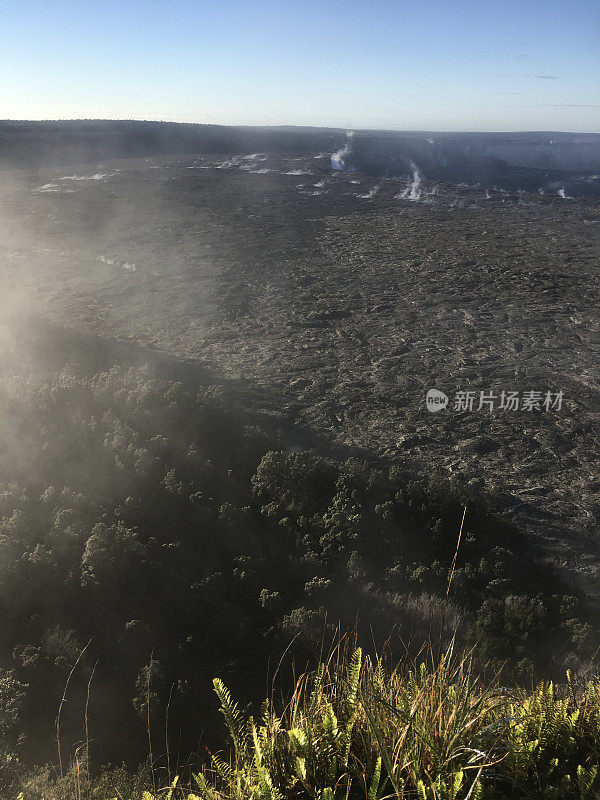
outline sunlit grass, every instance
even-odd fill
[[[219,678],[213,683],[232,745],[227,754],[212,754],[210,764],[185,788],[176,780],[166,790],[144,794],[144,799],[185,797],[189,800],[277,800],[291,798],[330,800],[338,798],[445,800],[500,800],[504,798],[527,798],[592,800],[600,791],[600,682],[591,682],[584,688],[576,687],[568,674],[564,687],[543,682],[530,691],[502,688],[497,680],[487,687],[471,671],[469,657],[456,658],[451,649],[438,658],[431,655],[409,668],[388,669],[382,659],[373,661],[358,648],[344,658],[337,652],[313,673],[302,675],[287,705],[278,712],[272,700],[266,701],[258,718],[243,713]]]

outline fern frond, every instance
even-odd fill
[[[381,775],[381,771],[382,761],[381,756],[378,756],[370,786],[368,791],[367,800],[377,800],[380,779]]]
[[[229,691],[219,678],[214,678],[213,683],[215,691],[220,702],[220,710],[224,718],[234,744],[236,754],[236,758],[239,757],[244,736],[244,721],[241,713],[237,705],[233,700]]]

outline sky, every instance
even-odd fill
[[[199,0],[0,0],[0,119],[65,119],[88,118],[139,119],[255,125],[321,125],[350,128],[384,128],[398,130],[551,130],[600,132],[600,1],[596,0],[309,0],[216,0],[210,3]]]

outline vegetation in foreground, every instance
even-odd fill
[[[437,658],[432,652],[409,668],[388,669],[384,659],[371,659],[359,648],[344,656],[338,650],[314,672],[300,676],[289,702],[280,711],[270,698],[256,717],[242,711],[220,679],[213,681],[231,743],[226,754],[210,755],[210,764],[200,773],[168,780],[166,788],[160,789],[161,774],[150,767],[134,776],[120,769],[104,774],[94,786],[88,781],[84,752],[64,778],[53,783],[39,777],[23,785],[20,800],[110,800],[114,799],[261,800],[309,800],[413,798],[420,800],[507,800],[511,798],[539,798],[545,800],[591,799],[600,795],[600,681],[590,681],[585,688],[576,686],[569,672],[565,684],[541,683],[530,691],[505,689],[496,679],[487,687],[472,673],[470,658],[456,659],[451,650]]]
[[[540,563],[530,537],[513,525],[501,498],[455,476],[417,476],[402,463],[385,470],[353,458],[340,461],[309,451],[291,453],[241,420],[217,386],[207,386],[168,366],[104,366],[96,347],[73,346],[73,362],[65,366],[65,347],[49,335],[0,355],[0,605],[0,797],[15,797],[14,781],[47,763],[68,764],[75,753],[87,752],[93,776],[124,761],[130,768],[145,757],[150,739],[156,752],[170,751],[174,761],[200,770],[207,745],[215,753],[222,745],[210,680],[217,674],[241,704],[261,702],[280,654],[288,649],[274,687],[286,697],[294,684],[290,663],[307,670],[317,665],[322,641],[330,641],[338,629],[357,629],[357,642],[379,648],[389,639],[391,658],[414,657],[428,638],[447,644],[453,634],[459,649],[474,647],[474,670],[506,663],[515,683],[562,676],[569,667],[578,680],[595,673],[598,627],[592,609],[548,564]],[[466,506],[460,549],[456,554],[457,532]],[[57,711],[60,707],[60,753],[57,760]],[[121,797],[136,796],[133,790],[120,790]],[[452,564],[452,592],[446,594]]]

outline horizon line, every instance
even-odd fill
[[[66,123],[89,122],[110,122],[176,125],[180,126],[201,127],[272,129],[283,128],[310,129],[340,132],[345,132],[349,131],[371,133],[375,132],[386,133],[421,133],[450,134],[454,133],[467,134],[576,134],[582,135],[600,136],[600,131],[593,131],[546,129],[495,129],[491,130],[473,129],[453,129],[365,127],[308,124],[274,123],[262,124],[214,122],[195,122],[154,118],[98,117],[50,118],[26,119],[8,117],[0,119],[0,123]]]

